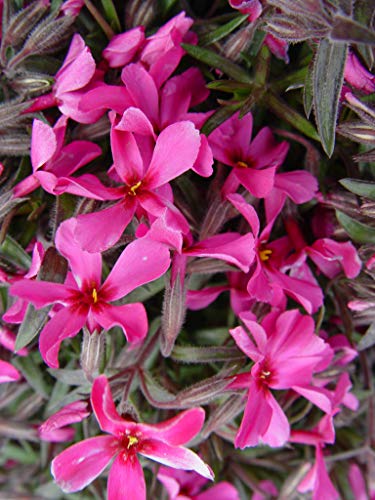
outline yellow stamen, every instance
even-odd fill
[[[133,195],[131,196],[136,196],[136,191],[141,185],[141,181],[138,181],[138,182],[129,188],[128,194]]]
[[[92,292],[92,296],[94,303],[97,303],[98,299],[98,296],[96,288],[93,288]]]
[[[138,438],[134,436],[128,436],[128,443],[127,447],[128,449],[132,447],[134,445],[138,443]]]
[[[265,379],[268,377],[270,377],[268,376],[272,373],[269,371],[262,371],[260,377],[260,378]]]
[[[249,166],[246,162],[240,161],[239,160],[236,164],[237,167],[244,168],[248,168]]]
[[[272,254],[272,250],[268,249],[264,249],[266,250],[261,250],[259,253],[260,258],[262,261],[266,261],[269,260],[269,259]]]

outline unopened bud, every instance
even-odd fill
[[[81,362],[81,367],[88,381],[92,382],[99,374],[100,363],[101,361],[104,349],[104,335],[96,330],[92,333],[89,332],[87,328],[83,328],[83,341],[82,346],[80,364]]]
[[[5,47],[9,46],[16,47],[21,45],[27,37],[30,32],[45,13],[50,5],[48,0],[39,0],[32,3],[27,7],[20,11],[11,18],[3,36],[2,46]]]
[[[44,75],[33,73],[21,75],[12,79],[11,81],[11,85],[14,91],[23,96],[34,94],[38,94],[43,93],[49,90],[53,83],[53,78]]]
[[[229,59],[233,61],[238,61],[241,57],[241,53],[246,52],[252,42],[255,32],[258,27],[258,23],[255,22],[240,29],[233,34],[225,43],[222,50],[223,54]]]
[[[126,4],[125,15],[125,24],[128,29],[138,26],[143,26],[148,27],[152,23],[155,18],[157,11],[156,3],[152,0],[131,0]]]
[[[166,287],[163,305],[162,324],[161,351],[163,356],[168,357],[172,351],[177,337],[181,329],[185,319],[186,311],[186,284],[183,284],[179,273],[176,278],[172,283],[168,283]]]
[[[21,133],[23,132],[15,132],[11,134],[2,135],[0,132],[0,154],[4,155],[15,156],[21,156],[28,155],[30,151],[30,137],[26,134]]]

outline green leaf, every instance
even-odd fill
[[[47,318],[50,307],[48,307],[38,310],[36,310],[32,304],[29,304],[26,313],[25,317],[18,331],[15,346],[16,351],[28,345],[39,333],[44,325]]]
[[[268,92],[265,97],[265,103],[272,112],[286,122],[308,137],[314,140],[319,141],[319,136],[316,130],[312,124],[305,118],[300,114],[292,108],[284,101],[274,94]]]
[[[30,355],[26,357],[19,357],[13,360],[13,363],[16,367],[23,375],[33,389],[44,398],[48,398],[50,392],[49,387],[45,379],[45,375],[38,365],[34,362],[33,357]]]
[[[351,239],[359,243],[365,244],[368,243],[375,243],[375,228],[369,226],[355,220],[344,213],[336,209],[336,216],[338,220]]]
[[[249,83],[251,82],[251,79],[247,72],[237,65],[226,58],[217,54],[217,53],[210,50],[193,45],[187,44],[180,44],[183,48],[189,55],[198,60],[216,69],[218,69],[232,78],[240,82]]]
[[[311,64],[310,64],[308,68],[308,70],[306,74],[305,79],[303,90],[303,103],[306,116],[307,116],[308,119],[310,116],[313,105],[313,85],[312,74],[313,68]]]
[[[322,145],[327,155],[331,157],[334,149],[335,141],[335,134],[339,100],[341,92],[347,52],[347,45],[333,43],[328,40],[322,39],[319,45],[314,63],[313,80],[313,97],[316,121]]]
[[[203,35],[199,37],[199,41],[200,45],[208,45],[218,41],[227,36],[231,33],[245,21],[249,17],[246,15],[241,15],[236,17],[227,23],[210,32]]]
[[[233,115],[237,110],[241,108],[242,103],[235,103],[237,104],[223,106],[220,108],[206,120],[201,129],[201,133],[205,134],[207,136],[215,129]]]
[[[375,45],[375,32],[372,30],[348,17],[336,15],[334,19],[334,23],[330,35],[331,39],[334,40],[356,43]]]
[[[173,360],[189,363],[200,363],[223,362],[243,359],[243,356],[236,347],[201,347],[179,346],[175,346],[171,355]]]
[[[31,263],[31,259],[29,255],[25,251],[10,235],[6,235],[4,242],[0,246],[0,255],[5,257],[13,264],[24,269],[29,269]]]
[[[375,201],[375,182],[367,181],[360,180],[356,179],[345,178],[340,180],[340,184],[353,193],[360,196],[366,197],[370,199]]]
[[[121,32],[121,25],[117,14],[116,9],[112,1],[113,0],[101,0],[102,5],[106,16],[107,21],[108,21],[112,28],[118,32]]]

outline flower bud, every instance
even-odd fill
[[[152,0],[131,0],[126,4],[125,15],[125,24],[128,29],[138,26],[143,26],[148,27],[153,21],[157,13],[156,8],[155,2]]]
[[[83,328],[83,340],[81,353],[81,357],[80,361],[82,370],[83,370],[88,381],[92,382],[99,374],[99,369],[104,349],[104,335],[96,330],[92,333],[89,332],[87,328]]]

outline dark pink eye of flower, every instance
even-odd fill
[[[131,433],[130,431],[126,431],[120,439],[120,443],[119,444],[122,455],[124,459],[128,459],[131,456],[133,456],[139,451],[141,436],[139,432],[135,432]]]

